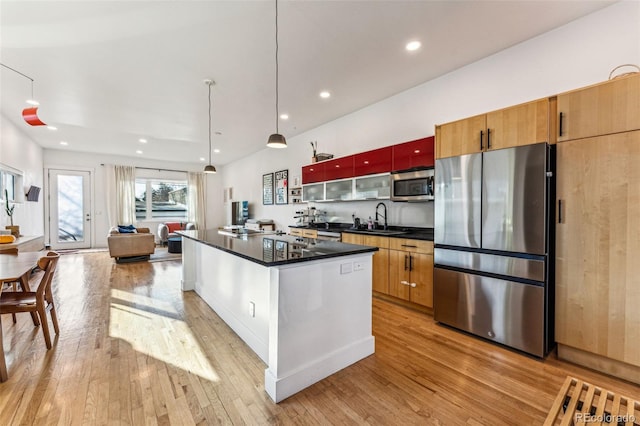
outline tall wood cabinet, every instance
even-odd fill
[[[559,144],[557,150],[558,169],[557,180],[558,213],[556,254],[556,339],[558,343],[640,367],[640,130],[572,141]]]
[[[640,384],[640,129],[640,74],[615,80],[563,94],[558,95],[558,127],[557,161],[556,292],[555,333],[560,357]]]
[[[549,99],[545,98],[457,121],[436,126],[436,159],[475,153],[490,150],[550,141],[549,134],[549,119],[550,103]]]

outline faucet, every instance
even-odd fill
[[[379,202],[376,207],[375,218],[375,222],[378,223],[378,217],[381,216],[384,220],[384,225],[383,229],[386,230],[387,228],[387,208],[386,206],[383,202]],[[378,213],[378,210],[380,206],[382,206],[384,211],[384,214],[382,215]]]

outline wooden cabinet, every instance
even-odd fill
[[[549,113],[550,101],[546,98],[535,101],[445,124],[436,127],[436,158],[443,158],[517,146],[549,141]]]
[[[404,170],[417,167],[434,167],[434,136],[430,137],[424,138],[392,146],[392,171]]]
[[[354,155],[354,176],[364,176],[374,174],[385,173],[391,171],[392,146],[382,148],[361,153],[359,153]]]
[[[640,376],[640,299],[640,182],[640,130],[559,143],[557,150],[557,193],[558,205],[556,229],[556,339],[559,345],[559,356],[565,358],[564,345],[602,357],[588,364],[583,355],[576,362],[617,375],[628,365],[636,366],[635,375]],[[607,369],[610,359],[623,363]]]
[[[384,294],[389,294],[389,238],[385,237],[356,234],[343,232],[341,239],[343,243],[356,244],[377,247],[380,249],[373,254],[372,276],[372,290]]]
[[[609,81],[585,88],[558,95],[557,100],[558,121],[557,138],[558,142],[635,130],[640,129],[640,73],[626,77],[622,77]]]
[[[389,295],[431,308],[433,307],[433,242],[429,241],[394,238],[390,238],[389,253]]]

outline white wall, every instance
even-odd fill
[[[23,188],[25,194],[31,184],[43,188],[43,149],[19,128],[15,126],[4,116],[0,114],[0,162],[24,173]],[[44,219],[43,210],[44,200],[42,191],[38,202],[24,202],[16,205],[13,217],[14,225],[20,226],[20,233],[25,236],[44,235]],[[9,218],[4,210],[4,203],[0,212],[0,223],[2,228],[10,223]]]
[[[233,187],[234,200],[249,199],[251,217],[275,219],[278,230],[294,223],[293,212],[301,206],[262,206],[261,201],[261,174],[288,168],[291,183],[294,176],[300,176],[302,166],[310,162],[311,152],[310,141],[318,141],[318,151],[341,156],[433,135],[435,125],[567,91],[606,80],[611,70],[618,65],[628,63],[640,64],[640,2],[631,0],[618,3],[547,33],[409,90],[297,136],[288,139],[288,148],[284,150],[265,149],[249,157],[226,166],[222,171],[224,188]],[[390,224],[412,226],[433,226],[433,205],[429,203],[409,204],[388,202]],[[315,203],[318,209],[326,210],[335,221],[350,222],[353,211],[362,219],[374,214],[375,202]]]
[[[100,155],[62,150],[45,149],[44,154],[44,168],[49,169],[86,170],[92,171],[92,184],[94,197],[92,207],[92,230],[93,236],[92,247],[106,247],[107,243],[106,239],[109,228],[106,193],[105,169],[101,164],[129,165],[144,167],[184,171],[202,171],[202,166],[151,160],[146,160],[142,158],[106,155]],[[214,200],[222,199],[221,181],[220,175],[207,175],[207,196],[206,219],[207,225],[222,222],[221,218],[223,214],[222,205]],[[184,174],[142,169],[141,173],[148,177],[160,177],[164,178],[187,177]],[[146,221],[137,223],[139,227],[149,227],[155,234],[159,221]]]

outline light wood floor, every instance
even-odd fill
[[[19,424],[300,424],[406,425],[417,424],[521,425],[541,424],[567,374],[639,399],[640,387],[555,360],[553,356],[542,362],[434,324],[430,316],[375,299],[373,307],[373,330],[376,340],[376,353],[276,405],[268,398],[263,388],[265,364],[192,292],[180,292],[181,263],[174,261],[115,265],[105,252],[61,256],[54,286],[62,332],[51,351],[46,351],[40,328],[34,328],[29,316],[23,313],[15,326],[8,315],[3,317],[4,342],[10,378],[0,386],[0,425]]]

